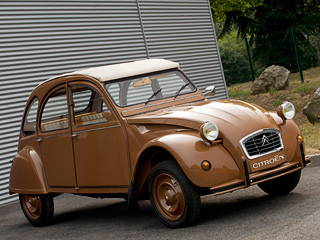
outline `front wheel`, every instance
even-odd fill
[[[19,198],[21,207],[28,221],[33,225],[38,227],[48,225],[51,221],[53,217],[54,207],[53,200],[52,196],[51,196],[47,194],[41,195],[19,194]]]
[[[171,228],[186,227],[190,226],[196,222],[199,218],[201,205],[200,196],[194,185],[189,181],[180,168],[179,165],[171,161],[164,161],[156,165],[152,170],[149,176],[148,183],[150,200],[154,210],[162,222],[167,226]]]
[[[298,184],[300,179],[301,174],[301,170],[294,172],[277,178],[258,184],[258,185],[262,190],[270,195],[275,196],[283,195],[288,193],[292,191]]]

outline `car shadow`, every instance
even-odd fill
[[[120,223],[122,219],[127,224],[130,220],[135,221],[140,218],[144,219],[148,218],[152,219],[154,214],[152,209],[148,202],[147,205],[145,200],[143,205],[144,206],[133,210],[128,208],[128,201],[123,201],[121,202],[113,203],[111,204],[107,202],[101,205],[101,202],[98,207],[94,205],[76,208],[65,212],[61,212],[57,214],[54,214],[53,224],[61,224],[67,222],[90,222],[94,221],[95,224],[111,222],[116,221]],[[95,200],[98,201],[105,201],[103,200]]]
[[[245,219],[250,215],[259,215],[276,213],[280,208],[282,212],[290,211],[290,208],[295,208],[308,198],[308,196],[297,193],[291,193],[284,196],[273,197],[266,195],[257,197],[252,195],[230,196],[227,197],[221,196],[216,197],[211,195],[205,198],[202,204],[200,220],[197,225],[207,224],[211,224],[217,221],[231,219],[235,217]],[[98,206],[94,205],[79,206],[66,212],[61,212],[54,215],[53,225],[64,224],[68,222],[72,223],[99,224],[114,223],[116,220],[117,224],[124,225],[132,223],[137,224],[137,223],[146,224],[153,222],[152,226],[155,226],[167,228],[159,222],[153,210],[149,201],[143,201],[139,203],[140,208],[133,210],[129,210],[126,201],[111,203],[106,202]],[[99,202],[104,200],[95,200]]]
[[[234,198],[230,197],[228,198],[224,197],[219,199],[210,198],[202,203],[201,215],[199,224],[207,224],[219,221],[222,219],[226,220],[236,218],[234,217],[241,218],[245,221],[250,217],[268,215],[276,214],[280,211],[285,214],[293,210],[301,207],[301,202],[305,202],[308,198],[308,195],[297,193],[291,193],[286,195],[280,196],[272,196],[266,195],[257,197],[255,196],[246,196],[244,195],[240,197],[238,196]],[[209,201],[211,199],[214,201]]]

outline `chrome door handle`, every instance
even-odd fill
[[[37,142],[42,142],[43,139],[41,137],[37,139]]]
[[[70,136],[73,138],[77,138],[77,133],[75,133]]]

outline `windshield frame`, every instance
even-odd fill
[[[110,93],[109,92],[106,86],[108,84],[116,83],[124,81],[132,80],[134,79],[147,77],[151,76],[156,75],[173,72],[179,72],[189,83],[190,81],[190,86],[194,88],[193,92],[190,88],[190,92],[184,93],[180,93],[177,97],[190,94],[197,92],[198,89],[194,84],[183,71],[178,68],[173,68],[175,69],[171,69],[160,71],[147,73],[145,74],[132,76],[124,78],[107,81],[103,83],[103,86],[109,97],[116,106],[120,108],[126,108],[135,106],[142,105],[148,106],[150,104],[145,105],[145,101],[138,103],[122,106],[117,104]],[[164,97],[160,99],[152,99],[147,103],[151,103],[157,101],[161,101],[161,100],[174,98],[175,100],[174,95],[172,96]]]

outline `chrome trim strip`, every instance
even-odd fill
[[[118,127],[120,127],[120,125],[114,125],[112,126],[104,127],[91,129],[87,130],[79,131],[75,131],[72,133],[79,133],[88,132],[100,130],[113,128]]]
[[[120,125],[115,125],[111,126],[105,127],[90,129],[88,130],[78,131],[73,131],[73,133],[80,133],[94,131],[98,130],[107,129],[111,128],[120,127]],[[62,136],[66,135],[70,135],[70,136],[72,135],[68,132],[69,133],[58,134],[46,136],[41,136],[42,139],[46,139],[49,138]],[[92,123],[91,125],[93,125]],[[89,124],[88,126],[90,126]]]
[[[66,133],[56,134],[45,136],[41,136],[41,133],[40,135],[39,133],[40,136],[37,137],[44,139],[45,139],[49,138],[62,136],[66,135],[70,135],[70,132]],[[49,132],[44,132],[47,133]]]
[[[242,149],[247,157],[247,158],[251,160],[268,154],[282,150],[284,148],[283,145],[281,134],[279,129],[265,128],[267,129],[261,129],[248,135],[240,140],[239,142],[242,148]],[[251,138],[262,133],[263,132],[277,132],[279,136],[281,145],[279,148],[273,149],[273,150],[262,154],[258,154],[251,156],[248,153],[244,145],[244,142],[249,138]]]

